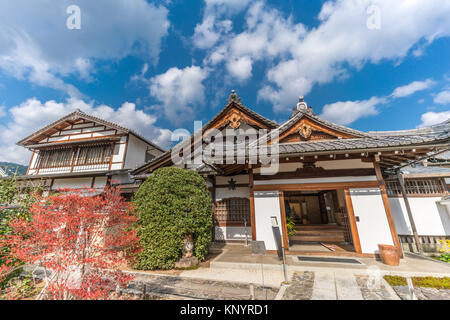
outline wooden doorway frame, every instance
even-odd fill
[[[329,186],[323,186],[320,188],[306,188],[302,185],[299,185],[299,190],[295,190],[291,187],[287,190],[279,190],[280,214],[282,222],[283,238],[283,247],[289,252],[289,244],[287,232],[287,228],[286,213],[284,199],[284,192],[289,191],[320,191],[339,190],[343,190],[345,193],[345,202],[350,226],[354,249],[356,255],[362,255],[362,252],[359,235],[354,212],[351,198],[349,188],[333,188]],[[337,252],[331,252],[326,254],[332,254]]]

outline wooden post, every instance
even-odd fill
[[[396,247],[400,257],[403,258],[403,253],[396,229],[395,224],[390,206],[384,179],[383,178],[381,170],[378,162],[374,161],[373,163],[376,174],[377,179],[380,185],[379,186],[383,203],[385,210],[387,219],[391,232],[391,233],[395,247]]]
[[[216,218],[215,220],[216,212],[216,177],[214,174],[211,178],[212,186],[212,192],[211,192],[213,208],[213,220],[212,237],[212,241],[215,241],[215,230],[216,226],[215,224]]]
[[[287,222],[285,208],[285,202],[283,190],[279,192],[280,210],[281,221],[282,237],[283,246],[287,251],[289,248],[289,244],[287,226]]]
[[[422,254],[423,252],[422,245],[419,238],[414,220],[408,198],[406,192],[403,175],[399,172],[397,175],[402,195],[405,205],[407,211],[408,217],[410,223],[414,238],[417,250]]]
[[[250,199],[250,208],[251,220],[251,224],[252,240],[256,241],[256,233],[255,212],[254,193],[254,189],[253,170],[251,166],[249,166],[249,179]]]
[[[350,191],[347,187],[344,191],[345,191],[345,199],[347,212],[350,226],[352,235],[354,250],[355,248],[355,252],[361,254],[362,250],[359,235],[354,212]]]

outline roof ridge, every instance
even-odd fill
[[[26,147],[23,142],[37,135],[37,133],[41,132],[53,127],[57,124],[66,120],[74,116],[75,115],[79,115],[88,119],[94,122],[98,122],[103,124],[107,126],[110,126],[129,134],[131,133],[140,139],[158,149],[164,152],[165,150],[159,146],[133,130],[123,126],[117,123],[109,121],[87,113],[78,108],[57,120],[45,126],[16,143],[19,145]]]

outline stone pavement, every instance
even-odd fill
[[[294,274],[292,284],[286,290],[282,300],[399,300],[398,296],[394,293],[386,288],[384,283],[380,282],[376,283],[368,276],[342,272],[314,272],[307,271],[303,272],[298,272]]]
[[[418,300],[450,300],[450,290],[448,289],[423,288],[414,288],[414,292]],[[409,290],[407,286],[395,286],[393,288],[398,295],[399,295],[402,300],[410,300],[411,298]]]
[[[212,300],[247,300],[251,299],[262,300],[273,300],[277,294],[279,290],[278,288],[263,286],[256,284],[246,284],[234,282],[187,278],[178,276],[151,274],[143,272],[134,272],[129,272],[133,274],[137,277],[130,283],[126,289],[122,290],[122,295],[140,299],[148,300],[167,299],[186,299],[201,300],[205,299]]]

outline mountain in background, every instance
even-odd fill
[[[20,164],[9,162],[0,162],[0,168],[1,168],[9,175],[14,175],[17,171],[17,175],[22,175],[26,174],[27,168],[28,167]]]

